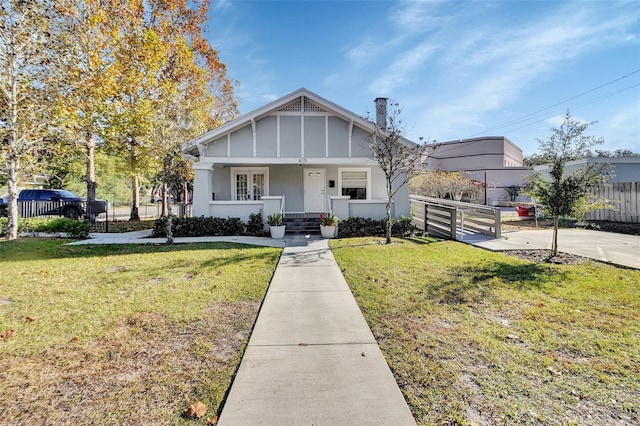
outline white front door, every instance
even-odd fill
[[[305,212],[314,213],[325,212],[326,197],[325,182],[325,169],[304,169],[304,200]]]

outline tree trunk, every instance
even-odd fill
[[[11,87],[9,99],[6,100],[9,110],[9,117],[7,141],[6,170],[7,186],[9,191],[8,208],[8,218],[6,238],[10,240],[17,239],[18,221],[18,206],[17,201],[18,193],[17,189],[18,181],[17,177],[19,166],[19,159],[17,151],[18,137],[18,117],[17,82],[13,73],[10,73]]]
[[[18,196],[16,175],[17,167],[17,162],[15,159],[15,152],[11,147],[8,155],[7,180],[7,185],[9,193],[8,196],[8,219],[6,237],[9,240],[17,239],[18,221],[18,205],[17,200]]]
[[[162,197],[162,209],[161,216],[168,216],[168,206],[167,208],[168,201],[167,190],[167,186],[166,182],[162,182],[162,187],[161,191]]]
[[[167,227],[166,232],[167,238],[166,242],[169,246],[170,245],[174,243],[174,239],[172,231],[172,220],[171,209],[169,206],[168,210],[167,219]]]
[[[558,252],[558,231],[559,219],[559,215],[555,215],[554,218],[554,225],[552,243],[552,255],[553,257],[557,256]]]
[[[95,216],[91,210],[92,201],[96,200],[96,190],[95,167],[95,140],[92,133],[88,132],[86,135],[86,174],[87,196],[87,217],[91,223],[95,223]]]
[[[183,211],[184,217],[187,217],[187,206],[189,201],[188,192],[188,187],[187,182],[184,182],[182,186],[183,186],[183,194],[182,198],[183,206]]]
[[[139,178],[136,172],[132,176],[132,201],[131,208],[130,221],[140,221],[139,210]]]
[[[140,221],[139,210],[139,186],[138,165],[136,148],[137,142],[134,137],[131,144],[130,161],[132,184],[132,199],[131,208],[130,221]]]
[[[92,201],[96,199],[96,194],[95,159],[95,139],[91,133],[87,133],[86,138],[86,173],[87,195],[87,200]]]
[[[391,237],[392,233],[391,209],[392,197],[391,199],[392,189],[392,183],[390,179],[387,179],[387,193],[388,197],[386,205],[386,215],[387,219],[386,226],[386,237],[385,244],[390,244],[392,241]]]

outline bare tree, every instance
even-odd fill
[[[373,131],[368,140],[371,158],[379,164],[385,176],[387,197],[386,210],[386,245],[391,243],[392,218],[391,213],[391,208],[394,197],[401,188],[408,183],[411,178],[421,166],[428,149],[433,149],[424,144],[417,144],[405,138],[406,128],[401,117],[402,110],[397,102],[390,102],[391,111],[387,112],[387,99],[380,98],[376,100],[376,120]],[[370,117],[366,118],[371,121]]]

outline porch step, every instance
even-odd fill
[[[320,221],[319,216],[301,215],[285,215],[284,219],[284,223],[286,226],[286,234],[320,234]]]

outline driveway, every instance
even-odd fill
[[[618,265],[640,269],[640,236],[580,229],[560,229],[558,236],[559,251]],[[494,251],[524,249],[551,249],[552,230],[524,230],[503,232],[501,239],[470,241],[466,241],[476,246],[485,248]]]

